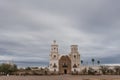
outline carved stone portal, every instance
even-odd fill
[[[59,61],[59,73],[62,74],[67,74],[71,73],[71,62],[70,58],[66,55],[67,56],[62,56]]]

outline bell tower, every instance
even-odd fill
[[[51,46],[51,53],[58,53],[58,46],[56,42],[56,40],[54,40],[52,45]]]
[[[50,71],[54,72],[58,72],[59,71],[59,67],[58,63],[59,59],[58,61],[59,58],[58,45],[56,42],[56,40],[54,40],[51,46],[50,60],[49,67]]]
[[[74,72],[79,71],[80,67],[80,55],[78,49],[78,45],[71,45],[71,53],[70,51],[71,64],[72,72]]]

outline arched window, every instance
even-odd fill
[[[74,63],[73,68],[77,68],[77,65],[75,64]]]
[[[63,63],[62,67],[68,67],[67,64],[68,63]]]
[[[74,69],[74,72],[76,72],[76,69]]]
[[[56,68],[58,66],[54,63],[53,67]]]
[[[54,58],[56,58],[56,55],[54,55]]]

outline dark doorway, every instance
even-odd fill
[[[64,74],[67,74],[67,70],[65,68],[64,70]]]

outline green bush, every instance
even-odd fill
[[[11,73],[16,71],[17,69],[17,65],[13,64],[12,65],[10,64],[6,64],[4,63],[0,65],[0,72],[3,72],[5,74],[11,74]]]

